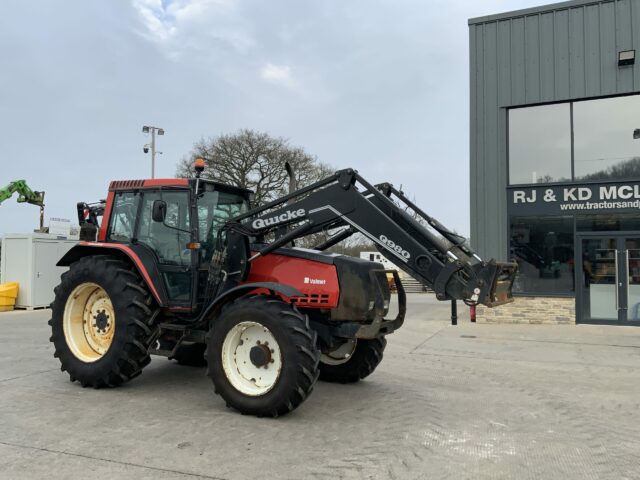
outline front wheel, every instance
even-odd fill
[[[386,340],[383,336],[373,339],[353,339],[347,341],[332,351],[322,354],[320,365],[320,380],[338,383],[353,383],[365,378],[373,372],[382,360],[384,350],[386,346]]]
[[[316,346],[316,332],[310,328],[307,316],[302,314],[294,307],[277,298],[261,296],[239,298],[228,306],[213,324],[207,338],[207,351],[208,375],[213,381],[216,392],[221,395],[229,406],[245,414],[276,417],[290,412],[300,405],[311,393],[318,376],[318,368],[320,353]]]
[[[148,349],[156,334],[156,328],[153,323],[152,299],[143,281],[130,265],[111,256],[101,255],[85,257],[72,264],[69,270],[62,275],[60,284],[55,289],[55,298],[52,304],[52,317],[49,322],[52,332],[50,340],[55,346],[54,356],[61,361],[61,370],[67,371],[72,381],[78,380],[84,387],[111,387],[119,385],[137,376],[150,361]]]

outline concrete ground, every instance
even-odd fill
[[[312,396],[293,414],[273,420],[242,416],[226,408],[201,369],[186,367],[156,357],[141,376],[121,388],[104,390],[83,389],[61,372],[48,339],[48,311],[0,313],[0,479],[132,478],[137,480],[191,478],[226,479],[270,478],[285,479],[401,479],[474,478],[560,479],[640,478],[640,328],[591,326],[471,325],[465,317],[457,328],[448,325],[448,307],[427,295],[411,295],[409,301],[409,315],[404,328],[390,337],[384,361],[373,375],[361,383],[349,386],[318,383]]]

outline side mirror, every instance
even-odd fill
[[[167,210],[167,205],[165,201],[161,200],[154,200],[152,207],[152,220],[155,222],[164,222],[166,216]]]

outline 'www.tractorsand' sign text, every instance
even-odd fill
[[[628,183],[579,185],[514,188],[508,188],[508,207],[509,213],[521,215],[556,214],[567,214],[596,213],[629,210],[640,211],[640,183]]]

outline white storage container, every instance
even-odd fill
[[[9,282],[19,282],[19,290],[15,308],[31,308],[48,307],[54,298],[53,289],[60,283],[60,275],[68,269],[64,267],[57,267],[56,264],[65,253],[77,243],[78,239],[61,239],[53,235],[41,233],[33,233],[29,234],[7,234],[2,237],[2,244],[0,274],[0,283]]]

